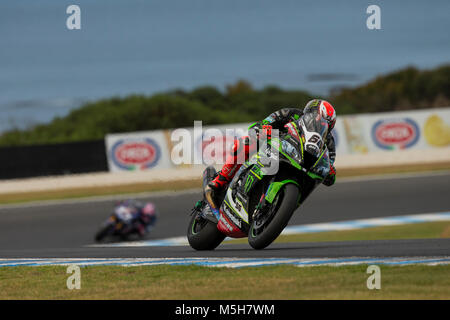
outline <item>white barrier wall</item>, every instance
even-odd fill
[[[334,132],[337,143],[337,153],[336,166],[338,170],[343,169],[416,165],[426,165],[430,166],[450,163],[450,108],[407,112],[367,114],[339,117]],[[0,194],[79,188],[113,186],[138,183],[149,183],[163,181],[195,180],[201,176],[203,166],[175,165],[170,156],[176,145],[170,138],[174,130],[155,131],[108,135],[105,140],[110,171],[115,173],[103,173],[7,180],[0,182]],[[223,133],[223,137],[211,142],[208,136],[208,127],[196,131],[192,128],[185,129],[191,138],[187,142],[193,151],[190,156],[199,158],[200,151],[206,151],[208,146],[225,144],[225,150],[229,149],[234,137],[246,134],[249,123],[219,126],[215,127]]]
[[[337,163],[342,155],[345,159],[350,155],[376,154],[401,150],[411,150],[430,149],[437,150],[450,148],[450,108],[440,108],[415,111],[366,114],[350,116],[339,116],[333,134],[337,144]],[[177,165],[181,157],[190,158],[193,163],[201,164],[210,161],[207,151],[214,147],[225,152],[230,149],[234,137],[247,134],[249,123],[214,126],[207,126],[200,128],[187,128],[177,131],[178,134],[186,133],[190,141],[185,141],[179,137],[174,141],[170,140],[175,130],[162,130],[121,134],[111,134],[106,136],[105,141],[109,167],[110,171],[128,171],[158,169],[165,169],[177,167],[191,167],[187,164]],[[185,154],[178,152],[182,142],[190,147],[190,154]],[[218,137],[213,133],[212,127],[223,133]],[[213,140],[209,139],[211,134],[217,137]],[[225,153],[219,157],[223,161],[226,155]],[[170,158],[173,152],[174,158]]]
[[[383,113],[365,114],[353,116],[345,116],[339,118],[339,126],[337,131],[338,137],[338,153],[343,154],[360,154],[383,151],[441,148],[450,146],[450,108],[441,108],[416,111]],[[340,135],[344,139],[339,139]]]
[[[155,168],[162,169],[180,167],[190,167],[194,164],[202,165],[212,160],[205,151],[213,149],[224,151],[218,157],[224,162],[226,155],[226,151],[230,149],[236,137],[246,135],[249,124],[235,124],[211,126],[198,126],[195,128],[182,128],[170,130],[162,130],[121,134],[110,134],[106,136],[105,141],[109,170],[112,172],[123,171],[146,170]],[[187,156],[188,160],[181,163],[183,156]],[[187,155],[180,151],[182,146],[184,152],[191,151]],[[188,141],[178,136],[183,135],[188,138]],[[215,139],[210,139],[213,134]]]

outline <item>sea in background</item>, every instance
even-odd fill
[[[353,87],[364,83],[376,76],[411,65],[421,68],[432,68],[450,61],[450,0],[337,1],[333,0],[314,1],[230,0],[162,0],[158,1],[130,0],[10,0],[0,2],[0,132],[12,128],[25,128],[64,115],[84,102],[107,97],[134,94],[148,94],[180,88],[188,90],[203,85],[213,85],[223,90],[226,85],[245,78],[257,89],[272,84],[285,88],[304,89],[316,94],[328,94],[330,90],[342,87]],[[67,30],[66,25],[66,7],[75,3],[81,7],[81,30]],[[381,8],[381,30],[370,30],[366,28],[367,6],[375,4]]]

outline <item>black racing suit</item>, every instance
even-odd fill
[[[230,182],[241,165],[236,161],[239,153],[244,152],[246,160],[248,157],[251,149],[255,149],[256,144],[252,143],[250,137],[242,137],[236,140],[228,157],[222,168],[216,177],[207,184],[214,190],[217,191],[222,189]],[[303,111],[297,108],[284,108],[273,113],[263,120],[255,123],[250,126],[249,129],[262,129],[262,125],[270,125],[274,129],[282,130],[287,123],[298,120],[303,115]],[[330,174],[324,179],[323,184],[330,186],[335,183],[335,176],[336,172],[334,166],[336,151],[334,139],[330,131],[326,137],[325,143],[327,146],[331,163]]]
[[[303,116],[303,110],[296,108],[283,108],[271,114],[263,120],[255,123],[250,126],[250,128],[256,128],[261,129],[263,125],[270,125],[273,129],[277,129],[282,130],[287,123],[298,120],[299,118]],[[329,176],[322,182],[326,185],[331,186],[335,181],[335,176],[336,172],[334,166],[336,155],[336,150],[335,141],[330,129],[327,135],[325,143],[328,149],[330,159],[331,163],[331,168]]]

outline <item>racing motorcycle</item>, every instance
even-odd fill
[[[156,220],[156,216],[154,206],[152,203],[143,204],[137,201],[126,200],[117,204],[114,209],[111,215],[100,227],[95,235],[95,239],[98,243],[107,237],[118,237],[124,241],[128,236],[136,234],[142,237],[143,235],[138,232],[139,225],[142,225],[142,229],[147,233]],[[143,225],[141,218],[139,217],[146,214],[146,221],[148,221],[147,225]]]
[[[281,129],[278,137],[273,137],[268,140],[268,148],[256,152],[240,168],[230,183],[227,189],[213,199],[211,193],[206,186],[217,174],[215,169],[211,166],[206,168],[203,173],[203,199],[197,202],[192,211],[187,233],[188,242],[193,249],[200,250],[214,250],[226,237],[237,238],[248,237],[249,244],[255,249],[263,249],[272,243],[279,235],[287,225],[293,213],[307,198],[316,187],[321,184],[330,171],[330,162],[325,140],[329,128],[327,122],[316,112],[311,112],[303,115],[299,120],[287,123],[282,131]],[[268,158],[278,162],[278,169],[276,173],[268,169],[270,163],[261,160]]]

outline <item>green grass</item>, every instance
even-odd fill
[[[275,242],[275,243],[298,242],[310,242],[333,241],[378,240],[411,239],[444,238],[450,238],[450,221],[438,221],[440,222],[419,223],[391,226],[375,227],[362,229],[343,231],[333,231],[314,233],[283,235],[279,236]],[[244,238],[242,239],[231,240],[230,243],[247,243],[248,239]]]
[[[379,265],[381,269],[381,290],[367,290],[366,283],[369,274],[366,273],[367,265],[333,267],[327,266],[310,267],[280,266],[250,267],[238,269],[224,268],[212,268],[197,266],[160,266],[121,267],[117,266],[90,266],[81,268],[81,290],[69,290],[66,286],[67,278],[71,275],[66,273],[66,267],[56,266],[34,267],[0,267],[0,299],[450,299],[450,265],[434,266],[415,265],[405,266],[387,266]],[[320,241],[421,238],[450,238],[450,221],[437,222],[370,228],[358,230],[282,236],[276,242],[300,241]],[[247,283],[252,285],[241,285]]]
[[[329,266],[307,267],[285,266],[272,266],[235,269],[225,268],[212,268],[196,266],[163,266],[122,267],[114,266],[92,266],[81,268],[81,289],[68,290],[66,284],[67,278],[66,267],[57,266],[35,267],[0,267],[0,299],[450,299],[450,265],[432,266],[415,265],[405,266],[381,266],[381,290],[368,290],[366,284],[369,276],[366,265],[334,267]]]

